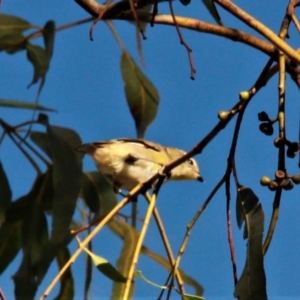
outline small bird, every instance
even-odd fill
[[[84,144],[76,149],[77,151],[89,154],[94,160],[98,168],[107,178],[113,185],[116,192],[121,189],[130,190],[140,183],[144,182],[154,175],[164,166],[184,155],[186,152],[177,148],[165,147],[159,144],[140,139],[121,138],[108,141],[97,142]],[[193,180],[204,181],[199,172],[199,168],[195,159],[191,158],[172,170],[170,175],[166,180]]]

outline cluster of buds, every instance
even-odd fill
[[[263,112],[258,113],[258,120],[262,122],[259,126],[260,131],[266,135],[271,136],[269,135],[273,135],[274,130],[273,128],[273,124],[277,121],[275,120],[271,120],[266,112],[262,111]]]
[[[267,176],[263,176],[260,181],[261,185],[264,186],[268,186],[268,188],[272,191],[276,191],[279,187],[285,189],[285,190],[289,190],[293,189],[294,185],[295,184],[299,184],[300,182],[300,174],[295,174],[297,175],[290,176],[285,172],[281,170],[279,170],[275,172],[275,178],[276,179],[272,180]]]

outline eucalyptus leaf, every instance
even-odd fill
[[[22,221],[18,221],[16,222],[6,223],[1,225],[0,230],[0,275],[4,272],[9,265],[14,259],[17,255],[19,251],[21,248],[21,231]]]
[[[147,78],[134,61],[129,54],[129,53],[124,50],[123,49],[121,59],[121,68],[124,85],[125,93],[128,105],[132,116],[135,122],[136,131],[139,138],[143,138],[145,134],[147,128],[155,118],[158,110],[159,102],[160,101],[158,92],[152,82]]]
[[[94,264],[101,273],[112,280],[116,282],[120,282],[124,283],[126,282],[126,278],[104,258],[93,253],[86,248],[84,248],[84,250],[91,258]]]
[[[43,111],[56,112],[56,110],[51,108],[49,108],[39,105],[35,103],[23,101],[7,99],[0,99],[0,106],[5,107],[16,108],[27,109]]]
[[[26,44],[27,56],[28,60],[32,63],[34,69],[34,73],[33,78],[28,87],[38,82],[41,78],[41,83],[39,88],[39,92],[40,92],[45,82],[47,72],[49,68],[51,59],[53,54],[54,43],[55,29],[55,23],[51,20],[45,24],[42,32],[44,39],[45,49],[39,46],[28,43]]]
[[[216,22],[220,25],[222,25],[221,19],[215,4],[213,0],[202,0],[202,1],[207,9],[208,9],[209,12]]]
[[[53,299],[56,300],[74,299],[75,292],[75,288],[74,281],[71,270],[71,268],[68,268],[60,277],[60,287],[59,294]],[[63,247],[57,254],[56,259],[60,270],[61,270],[70,258],[70,253],[67,247]]]
[[[258,299],[263,300],[267,300],[266,285],[266,278],[264,268],[264,262],[262,250],[262,244],[264,225],[264,215],[263,210],[258,198],[250,188],[243,187],[242,191],[243,197],[242,204],[244,209],[248,240],[247,247],[246,263],[242,274],[235,288],[234,296],[240,300]]]
[[[12,54],[25,49],[27,42],[23,36],[23,32],[29,29],[35,27],[31,23],[21,18],[12,15],[0,14],[0,51],[5,51],[10,54]]]
[[[5,217],[5,213],[11,202],[12,194],[8,180],[5,171],[1,162],[0,163],[0,225],[1,225]]]

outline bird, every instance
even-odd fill
[[[87,154],[91,156],[95,162],[98,169],[108,180],[113,186],[115,191],[120,191],[121,189],[130,190],[140,183],[145,182],[159,171],[163,167],[187,153],[177,148],[165,147],[159,144],[141,139],[123,138],[106,141],[103,141],[83,144],[76,149],[79,152]],[[197,162],[194,158],[191,158],[174,168],[166,179],[166,181],[171,180],[194,180],[203,181]]]

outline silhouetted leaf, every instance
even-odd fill
[[[82,159],[82,155],[73,150],[82,144],[80,138],[76,132],[70,129],[61,127],[47,125],[47,133],[35,132],[31,133],[31,138],[42,150],[46,152],[53,162],[53,182],[54,194],[53,199],[52,222],[51,238],[43,255],[43,259],[38,269],[38,279],[40,282],[47,271],[50,264],[56,255],[57,251],[66,246],[72,239],[70,232],[70,228],[80,188],[80,184]]]
[[[245,214],[246,214],[254,208],[259,202],[259,200],[252,190],[247,187],[243,186],[239,187],[237,192],[236,209],[236,213],[238,228],[239,226],[240,229],[242,224],[245,219]]]
[[[19,268],[13,277],[15,285],[15,295],[16,299],[22,298],[29,299],[33,298],[36,292],[38,286],[37,277],[38,266],[43,260],[43,254],[46,249],[48,241],[48,228],[45,213],[43,209],[46,201],[52,201],[53,196],[52,177],[51,169],[47,172],[37,177],[31,190],[26,196],[17,200],[18,208],[22,208],[21,203],[24,207],[20,213],[22,216],[22,228],[21,233],[23,254],[21,263]],[[11,210],[12,204],[8,212]]]
[[[29,85],[29,87],[38,82],[41,78],[41,82],[40,86],[39,91],[40,92],[44,84],[46,77],[46,75],[50,65],[50,61],[52,57],[54,44],[55,27],[55,23],[52,21],[48,21],[44,27],[42,32],[44,39],[45,49],[39,46],[27,43],[26,47],[28,60],[31,62],[34,68],[34,73],[32,81]]]
[[[122,75],[125,86],[125,92],[128,105],[129,105],[130,111],[134,119],[137,132],[137,136],[140,138],[144,137],[145,132],[147,128],[156,116],[158,108],[159,102],[159,95],[156,89],[149,79],[145,76],[128,53],[123,50],[121,60],[121,67]]]
[[[56,110],[54,109],[49,108],[30,102],[16,100],[4,99],[0,99],[0,106],[5,107],[16,108],[27,109],[43,111],[56,112]]]
[[[21,247],[21,229],[22,221],[18,221],[16,222],[2,224],[0,228],[0,274],[4,273],[3,272],[14,259],[19,251]]]
[[[262,246],[262,242],[264,226],[264,215],[261,204],[258,203],[258,199],[251,189],[244,187],[241,190],[243,194],[242,200],[242,204],[245,212],[245,216],[248,238],[246,262],[243,272],[235,288],[234,296],[240,300],[258,299],[263,300],[267,299],[266,286],[266,279],[264,269]]]
[[[24,252],[28,252],[30,256],[29,262],[28,264],[32,270],[35,270],[36,266],[39,262],[46,243],[48,239],[48,229],[46,217],[44,212],[40,209],[40,205],[36,203],[35,207],[30,210],[23,216],[22,235],[22,245]],[[34,199],[35,203],[39,201],[39,199]],[[29,272],[32,274],[33,271]]]
[[[7,210],[5,214],[5,223],[14,222],[19,220],[23,220],[23,217],[27,215],[31,211],[35,205],[35,200],[36,202],[38,198],[39,204],[45,210],[49,210],[52,206],[53,195],[52,174],[52,169],[50,168],[47,172],[38,176],[37,177],[29,193],[19,198],[11,203]]]
[[[5,213],[11,202],[12,194],[9,184],[8,179],[4,170],[3,167],[2,163],[0,161],[0,225],[1,225],[4,219]]]
[[[100,172],[96,171],[97,172],[90,172],[86,173],[86,175],[96,188],[97,190],[100,203],[100,216],[102,217],[107,215],[117,203],[117,199],[116,195],[113,190],[111,183],[109,183],[104,175]]]
[[[221,19],[216,7],[216,6],[213,0],[202,0],[202,1],[208,10],[211,15],[214,19],[219,25],[222,25]]]
[[[34,27],[34,26],[25,20],[18,17],[4,14],[0,14],[0,51],[5,51],[10,54],[12,54],[18,51],[24,50],[27,42],[23,36],[23,32],[28,29]]]
[[[53,183],[54,189],[53,212],[52,216],[53,220],[52,226],[51,239],[54,244],[60,243],[69,233],[69,228],[75,208],[77,198],[80,188],[81,166],[82,166],[81,155],[77,154],[74,149],[79,145],[82,144],[78,134],[73,130],[61,127],[53,126],[48,126],[47,131],[51,149],[53,164]]]
[[[120,255],[117,261],[116,265],[119,271],[125,276],[128,274],[129,270],[133,257],[136,245],[139,235],[136,229],[126,222],[119,220],[114,220],[109,223],[109,228],[115,233],[122,238],[123,242],[123,246],[121,250]],[[123,299],[123,295],[125,290],[125,285],[120,283],[114,282],[112,289],[112,294],[110,299]],[[131,298],[134,290],[134,286],[132,285],[129,293]]]
[[[49,64],[50,60],[47,53],[46,52],[42,47],[28,43],[26,46],[28,60],[32,63],[34,69],[34,73],[33,78],[30,84],[29,83],[29,87],[34,84],[37,83],[39,79],[45,80],[45,76],[49,68]]]
[[[81,195],[84,200],[89,208],[91,212],[97,213],[100,214],[100,202],[98,194],[97,189],[93,182],[90,178],[87,173],[83,172],[81,176]]]
[[[192,1],[190,0],[180,0],[181,3],[186,6]]]
[[[60,278],[60,290],[58,296],[53,299],[56,300],[61,300],[74,299],[74,293],[75,295],[74,286],[74,280],[72,275],[71,268],[68,268],[63,274]],[[68,248],[64,246],[57,254],[56,259],[58,263],[58,264],[60,271],[69,259],[70,258],[70,254]]]

